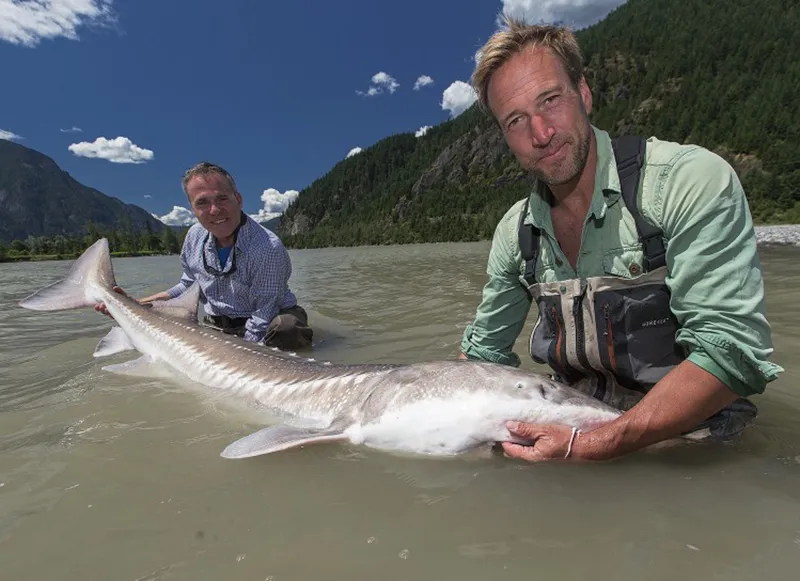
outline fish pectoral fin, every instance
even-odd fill
[[[102,370],[119,374],[140,377],[171,377],[169,373],[155,360],[151,356],[144,355],[144,356],[123,363],[104,366]]]
[[[195,281],[186,291],[174,298],[166,300],[158,300],[151,303],[153,311],[165,317],[178,320],[182,320],[190,322],[196,322],[197,318],[198,303],[200,295],[200,287],[199,283]]]
[[[325,442],[342,441],[349,439],[340,428],[315,429],[291,426],[286,424],[281,424],[262,429],[236,441],[227,446],[220,455],[225,458],[236,459],[245,458],[272,453],[305,445]]]
[[[135,350],[135,347],[126,333],[118,326],[114,326],[109,332],[98,344],[93,354],[94,357],[103,357],[129,350]]]

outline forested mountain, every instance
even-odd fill
[[[740,172],[756,222],[800,222],[800,101],[800,0],[629,0],[597,25],[577,32],[594,98],[593,123],[613,134],[636,133],[703,145],[725,157]],[[475,106],[456,118],[432,128],[420,139],[409,133],[390,136],[340,163],[304,190],[284,215],[278,231],[287,245],[296,247],[487,239],[505,210],[529,191],[529,181],[509,152],[495,124]]]
[[[0,241],[24,240],[31,237],[72,236],[86,234],[90,226],[105,230],[109,229],[122,233],[160,234],[165,228],[164,224],[140,207],[120,201],[78,182],[62,169],[49,157],[37,151],[7,140],[0,139]]]

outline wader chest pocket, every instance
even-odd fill
[[[680,363],[684,356],[674,340],[678,327],[676,319],[670,310],[668,289],[662,281],[638,286],[630,286],[597,291],[594,297],[594,314],[597,327],[598,347],[603,366],[615,372],[624,386],[634,388],[636,383],[648,389],[665,375],[671,367]]]
[[[542,295],[537,298],[537,302],[539,313],[531,335],[530,354],[534,361],[541,364],[547,364],[564,379],[568,381],[578,380],[582,375],[569,364],[568,357],[568,336],[564,317],[561,306],[561,297],[557,295]]]

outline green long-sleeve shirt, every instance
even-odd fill
[[[741,183],[730,165],[707,149],[649,138],[638,199],[643,217],[662,228],[669,274],[666,283],[671,293],[670,306],[680,325],[675,341],[686,349],[689,360],[711,373],[741,396],[763,392],[768,382],[774,380],[783,369],[767,360],[772,352],[771,330],[765,315],[763,279],[752,220]],[[621,198],[619,180],[609,134],[594,127],[598,156],[592,204],[585,220],[579,257],[574,270],[556,242],[551,220],[549,203],[540,186],[533,189],[525,222],[533,224],[542,231],[536,277],[537,283],[614,274],[628,279],[640,274],[643,256],[633,218]],[[487,267],[488,278],[476,316],[463,335],[461,349],[468,357],[517,366],[521,361],[512,349],[532,305],[519,279],[525,268],[518,242],[518,223],[524,200],[519,201],[506,213],[495,229]]]

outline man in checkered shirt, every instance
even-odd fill
[[[299,305],[288,284],[291,273],[291,262],[285,247],[276,235],[256,222],[242,211],[242,199],[232,176],[219,165],[203,162],[192,167],[184,174],[182,185],[198,222],[188,230],[181,253],[183,273],[179,282],[171,288],[138,300],[142,304],[178,297],[196,281],[201,285],[201,300],[205,314],[201,322],[224,332],[237,335],[249,341],[290,350],[310,347],[313,335],[305,310]],[[98,304],[95,309],[108,315],[103,304]]]

